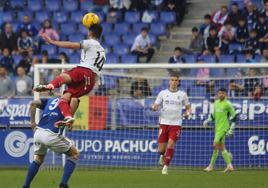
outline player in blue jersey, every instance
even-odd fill
[[[66,126],[59,127],[55,127],[55,123],[64,119],[59,107],[60,98],[53,98],[49,99],[32,101],[30,110],[31,112],[31,125],[34,132],[34,161],[30,164],[23,188],[29,188],[32,181],[38,171],[40,166],[43,162],[48,149],[50,149],[57,153],[63,153],[67,155],[67,159],[66,163],[64,167],[64,171],[59,188],[68,188],[68,181],[75,168],[77,159],[79,158],[79,152],[78,150],[69,139],[62,135],[63,130]],[[79,104],[79,99],[75,98],[72,98],[70,104],[71,109],[71,113],[74,114]],[[44,111],[38,124],[36,124],[35,119],[36,109],[38,108]],[[71,129],[71,126],[66,128]]]

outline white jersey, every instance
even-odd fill
[[[102,68],[106,60],[105,51],[104,49],[98,41],[94,39],[89,39],[87,40],[83,40],[80,42],[81,46],[81,53],[80,64],[79,66],[88,68],[98,75],[99,75]]]
[[[155,102],[155,104],[160,105],[162,104],[162,107],[159,119],[159,123],[164,125],[168,125],[175,126],[182,125],[182,110],[183,106],[186,106],[190,104],[189,101],[187,94],[183,91],[179,90],[175,92],[171,92],[170,90],[166,89],[167,90],[163,90],[159,93]]]

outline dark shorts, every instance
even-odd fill
[[[158,142],[161,143],[167,143],[169,139],[173,139],[171,140],[176,141],[179,137],[181,133],[182,127],[180,126],[161,125],[160,125],[158,138]]]
[[[78,66],[64,73],[68,74],[71,77],[72,81],[71,83],[67,85],[69,87],[63,92],[65,93],[69,93],[73,96],[70,97],[73,97],[78,98],[89,93],[93,88],[95,84],[96,78],[96,74],[90,69]]]

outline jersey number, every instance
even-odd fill
[[[102,68],[103,67],[105,59],[102,51],[102,55],[101,57],[101,52],[98,51],[97,53],[97,57],[95,61],[94,66],[96,66],[100,72]]]
[[[50,104],[48,108],[50,109],[48,110],[53,110],[58,106],[59,98],[57,98],[53,100]]]

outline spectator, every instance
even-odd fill
[[[150,1],[151,0],[132,0],[131,3],[132,3],[131,5],[131,9],[138,11],[144,11],[149,9]]]
[[[257,31],[254,29],[253,28],[250,32],[250,36],[248,40],[246,40],[245,45],[245,49],[249,49],[254,51],[254,53],[260,53],[260,45],[259,41],[257,37]]]
[[[23,29],[21,29],[20,32],[20,36],[19,36],[17,44],[19,52],[22,54],[26,50],[31,57],[33,53],[33,46],[34,44],[32,38],[29,36],[28,35],[27,30]]]
[[[22,54],[22,58],[19,63],[17,67],[16,66],[16,70],[18,67],[23,67],[25,70],[27,75],[28,73],[29,75],[30,71],[32,72],[31,68],[32,66],[32,59],[27,51],[24,51]]]
[[[15,80],[16,90],[16,96],[31,96],[32,86],[32,79],[28,76],[27,76],[24,68],[22,67],[17,67],[17,76]]]
[[[268,27],[265,19],[265,15],[260,14],[258,18],[258,20],[255,24],[254,22],[253,29],[255,29],[257,32],[257,38],[259,38],[261,43],[264,37],[268,31]]]
[[[192,30],[191,43],[190,41],[189,49],[192,53],[197,54],[201,53],[203,49],[204,43],[204,41],[202,35],[199,33],[197,28],[195,27],[193,27]]]
[[[45,20],[43,23],[42,27],[39,31],[38,36],[46,35],[50,37],[51,39],[55,40],[59,40],[59,35],[56,30],[53,29],[50,21],[49,20]],[[40,37],[39,44],[39,53],[41,49],[41,47],[44,43],[44,42]]]
[[[114,8],[112,9],[123,11],[123,12],[130,9],[131,3],[131,1],[129,0],[110,0],[110,8]]]
[[[221,10],[217,11],[213,17],[213,19],[212,19],[214,24],[219,25],[217,26],[222,26],[225,22],[227,20],[228,14],[228,10],[226,5],[223,5],[221,8]]]
[[[263,89],[261,85],[260,84],[256,84],[254,87],[252,94],[252,96],[251,97],[255,100],[259,100],[263,95]]]
[[[66,53],[64,52],[60,52],[59,55],[58,59],[59,59],[62,64],[69,63],[69,59]]]
[[[252,97],[253,95],[254,87],[258,84],[260,84],[260,80],[257,78],[253,78],[257,76],[256,71],[255,69],[251,68],[249,69],[248,70],[248,75],[246,75],[250,78],[246,78],[244,81],[244,90],[245,94],[244,92],[245,96],[247,96]]]
[[[166,0],[166,2],[164,4],[164,10],[169,11],[175,12],[176,14],[176,20],[177,24],[180,24],[182,21],[184,17],[186,9],[186,1],[184,0]]]
[[[3,67],[0,66],[0,87],[1,85],[0,90],[0,98],[9,98],[14,96],[14,87],[13,87],[11,79],[7,76],[7,70]]]
[[[209,38],[209,34],[210,28],[212,24],[211,20],[211,16],[208,14],[207,13],[204,17],[204,23],[199,26],[199,30],[202,35],[203,35],[205,41],[207,38],[208,36]]]
[[[218,37],[218,34],[217,29],[214,25],[213,27],[210,27],[210,33],[209,37],[205,40],[205,51],[203,53],[204,55],[213,54],[217,55],[218,56],[220,55],[221,41],[220,37]]]
[[[250,50],[246,50],[245,53],[245,62],[248,63],[255,63],[256,61],[254,58],[254,51]]]
[[[174,54],[171,58],[170,56],[168,63],[184,63],[186,62],[184,58],[183,59],[182,49],[180,47],[176,47],[174,50]]]
[[[141,78],[137,78],[136,81],[131,84],[131,89],[130,93],[133,98],[142,98],[146,97],[151,96],[151,90],[149,85],[147,79]]]
[[[264,9],[262,13],[261,14],[265,15],[266,21],[268,21],[268,2],[267,0],[264,4]]]
[[[13,29],[11,24],[10,23],[6,23],[4,29],[5,30],[1,32],[0,37],[0,47],[2,51],[4,48],[8,48],[12,55],[13,54],[17,52],[17,37],[15,33],[14,31],[13,33]]]
[[[106,18],[106,22],[111,23],[116,23],[120,21],[121,17],[121,12],[118,11],[114,8],[110,8],[108,12],[108,14]]]
[[[240,19],[239,17],[238,24],[238,25],[236,29],[236,42],[240,43],[240,44],[244,45],[246,41],[249,37],[249,33],[248,28],[246,24],[247,24],[246,20],[242,17]]]
[[[255,22],[257,22],[258,14],[258,13],[255,9],[254,4],[253,6],[252,2],[248,2],[246,5],[246,9],[242,15],[243,15],[243,16],[247,21],[247,25],[249,28],[250,29],[252,28]]]
[[[163,10],[164,6],[164,0],[151,0],[150,3],[151,6],[150,7],[151,9],[160,11]],[[175,4],[174,5],[175,7]]]
[[[268,63],[268,48],[265,48],[263,51],[262,56],[261,63]]]
[[[233,97],[239,97],[241,93],[244,89],[243,85],[242,85],[238,83],[234,80],[230,80],[229,84],[228,88],[229,86],[228,92],[228,96]]]
[[[235,29],[230,22],[225,22],[224,26],[223,26],[219,32],[219,35],[221,39],[222,43],[222,48],[221,46],[223,53],[227,53],[228,51],[229,44],[233,42],[235,37]]]
[[[23,22],[18,25],[17,29],[17,33],[20,33],[22,29],[26,30],[28,32],[29,36],[33,37],[37,35],[38,31],[36,27],[32,24],[29,16],[27,15],[26,14],[23,18]]]
[[[138,62],[140,61],[140,57],[145,56],[147,57],[146,61],[147,63],[150,62],[151,59],[154,54],[155,50],[152,48],[151,41],[148,35],[148,28],[142,28],[141,30],[141,34],[140,34],[136,37],[133,45],[132,46],[131,50],[132,54],[133,54],[138,56]]]
[[[200,68],[197,70],[197,74],[196,77],[198,78],[197,83],[197,85],[204,86],[206,86],[208,81],[209,81],[210,72],[209,68]],[[199,64],[203,64],[204,62],[204,58],[200,56],[200,57],[197,58],[197,63]]]
[[[235,2],[233,2],[231,6],[231,11],[228,15],[228,19],[227,17],[228,23],[229,21],[232,25],[232,26],[236,27],[238,25],[238,21],[241,16],[241,12],[238,7],[238,4]]]
[[[5,68],[9,74],[14,74],[14,60],[11,55],[8,48],[4,48],[3,51],[3,56],[0,61],[0,66]]]

